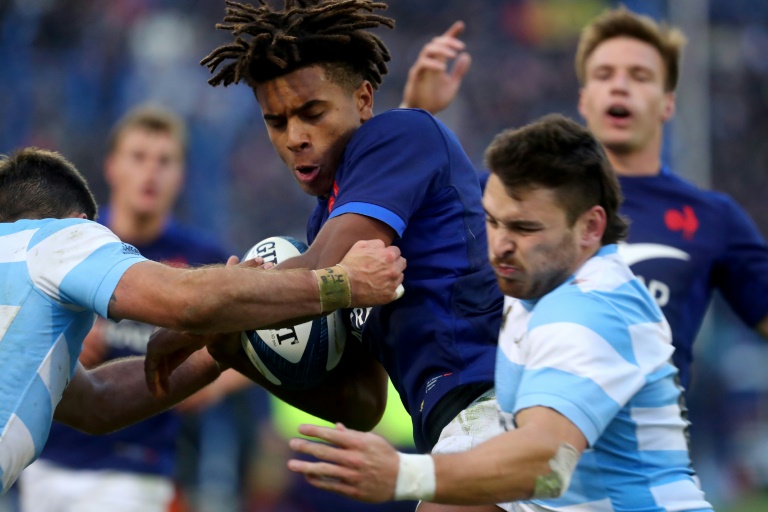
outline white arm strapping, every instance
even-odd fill
[[[436,486],[435,466],[433,458],[429,455],[422,455],[398,453],[399,457],[399,469],[396,484],[394,500],[416,500],[429,501],[434,498]]]

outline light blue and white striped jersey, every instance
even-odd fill
[[[107,317],[108,303],[119,280],[130,266],[144,259],[134,247],[123,243],[107,228],[97,223],[81,219],[47,219],[43,220],[21,220],[14,223],[0,223],[0,475],[3,493],[11,486],[21,471],[39,455],[47,438],[55,408],[75,370],[84,338],[91,328],[95,317],[94,313]]]
[[[697,483],[689,459],[686,431],[688,425],[681,408],[681,391],[675,382],[676,368],[669,362],[673,351],[669,326],[655,302],[619,256],[615,244],[604,247],[562,285],[538,300],[526,301],[506,297],[497,358],[496,381],[497,398],[507,427],[513,428],[512,416],[520,410],[536,406],[552,408],[566,417],[580,429],[589,443],[576,468],[568,490],[559,500],[532,500],[530,509],[570,512],[655,511],[694,511],[711,509]]]

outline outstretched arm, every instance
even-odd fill
[[[405,87],[401,108],[420,108],[434,114],[443,110],[455,99],[463,79],[471,64],[471,56],[465,52],[465,44],[458,38],[464,30],[464,23],[458,20],[443,34],[434,38],[422,48],[418,58],[409,71],[408,80]],[[450,60],[454,60],[452,69],[448,70]]]
[[[127,318],[180,331],[205,332],[228,332],[276,325],[292,320],[314,317],[337,308],[338,304],[327,311],[321,307],[321,295],[317,277],[309,269],[326,267],[307,267],[289,272],[263,271],[245,266],[216,266],[193,270],[177,269],[157,263],[146,261],[134,265],[127,270],[118,283],[109,305],[109,316],[114,319]],[[402,282],[405,263],[396,247],[385,248],[380,241],[366,242],[360,241],[344,261],[353,306],[366,306],[388,303],[394,299],[397,286]],[[332,265],[341,261],[350,244]]]
[[[516,419],[519,427],[489,440],[468,451],[452,454],[411,456],[400,454],[382,438],[374,434],[356,432],[339,425],[334,429],[303,424],[298,432],[332,444],[314,443],[304,439],[294,439],[289,443],[294,450],[321,458],[322,462],[288,461],[289,469],[302,474],[314,486],[367,502],[380,502],[398,499],[414,499],[459,505],[491,504],[524,499],[557,497],[566,490],[570,475],[587,444],[586,438],[577,427],[562,415],[547,407],[534,407],[518,412]]]
[[[204,349],[189,357],[174,373],[169,381],[169,393],[159,398],[151,395],[144,381],[144,357],[136,357],[114,360],[88,371],[79,362],[73,378],[67,387],[54,413],[55,420],[90,434],[104,434],[125,427],[166,410],[216,379],[220,373],[219,366]]]

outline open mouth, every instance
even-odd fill
[[[305,165],[295,167],[296,174],[299,180],[304,182],[308,182],[314,179],[318,175],[320,170],[319,166]]]
[[[618,105],[613,105],[607,110],[607,114],[611,117],[617,119],[625,119],[630,117],[631,113],[626,107]]]

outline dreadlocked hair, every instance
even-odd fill
[[[208,80],[212,86],[236,84],[243,80],[251,87],[313,64],[331,64],[341,69],[343,75],[354,75],[355,78],[341,77],[341,81],[357,80],[355,87],[367,79],[376,90],[387,72],[386,62],[390,61],[390,53],[380,38],[366,30],[384,25],[392,30],[395,24],[394,19],[372,13],[376,9],[387,9],[386,3],[367,0],[285,0],[284,10],[274,10],[263,0],[257,6],[226,0],[226,15],[222,23],[216,25],[217,29],[230,31],[235,37],[235,42],[217,48],[200,62],[216,75]]]

